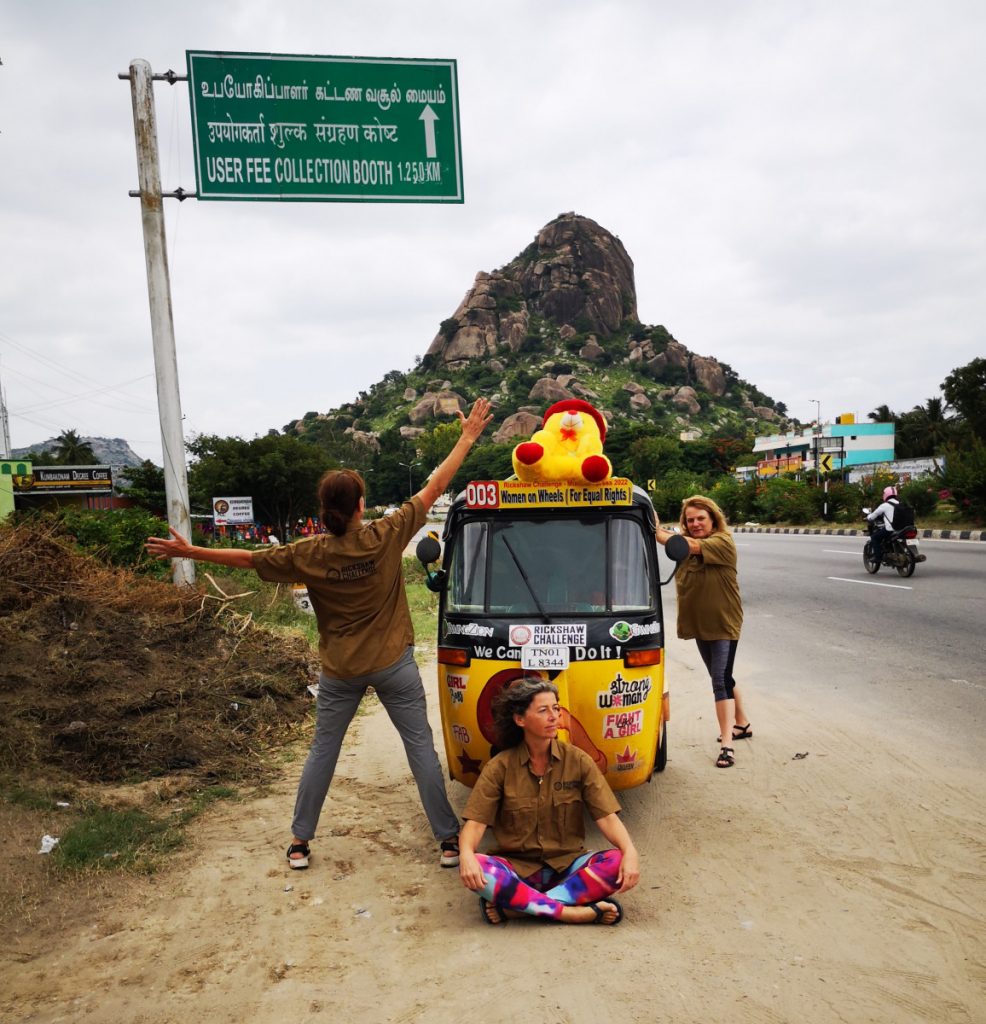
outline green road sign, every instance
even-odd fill
[[[385,202],[463,202],[456,68],[456,61],[188,51],[187,60],[198,198],[216,200],[364,201]]]

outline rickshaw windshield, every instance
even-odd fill
[[[446,610],[455,613],[534,616],[597,613],[645,613],[657,607],[654,574],[641,524],[628,516],[596,515],[579,517],[492,518],[465,522],[453,550]]]

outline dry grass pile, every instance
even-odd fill
[[[311,703],[306,687],[318,670],[306,641],[274,636],[235,613],[235,602],[214,599],[106,566],[76,551],[49,529],[26,525],[0,528],[0,773],[39,780],[114,783],[180,773],[211,781],[264,777],[265,753],[295,735]]]

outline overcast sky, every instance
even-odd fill
[[[139,201],[126,194],[138,184],[129,85],[117,77],[135,57],[184,73],[186,49],[457,59],[465,204],[165,202],[182,406],[186,433],[253,436],[354,398],[390,370],[411,368],[481,270],[491,270],[514,258],[557,213],[575,210],[620,236],[635,264],[639,314],[645,324],[662,324],[695,353],[715,356],[805,421],[887,405],[902,411],[933,396],[950,370],[985,354],[986,292],[986,5],[974,0],[703,2],[568,0],[291,2],[7,0],[0,17],[0,365],[14,448],[72,429],[84,435],[125,437],[140,455],[161,462]],[[187,85],[155,85],[163,187],[195,189]]]

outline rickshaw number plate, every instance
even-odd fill
[[[521,665],[524,670],[562,670],[569,668],[569,648],[564,646],[545,646],[525,645],[522,649]]]

